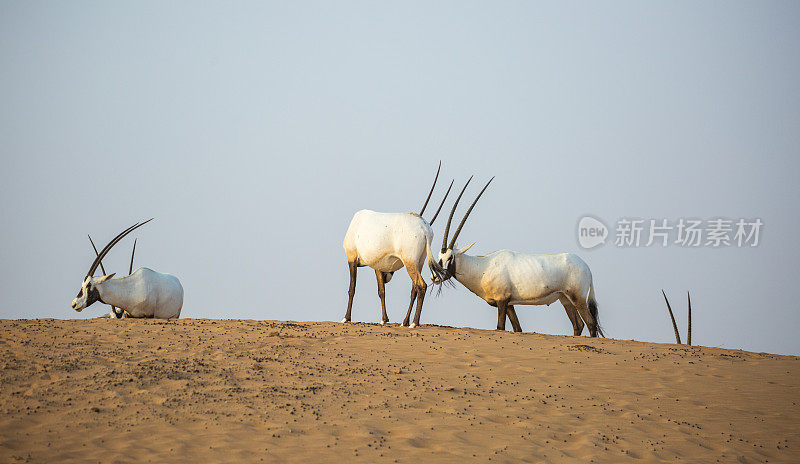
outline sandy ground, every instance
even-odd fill
[[[798,462],[800,457],[800,358],[709,348],[429,326],[414,329],[366,324],[308,323],[237,320],[165,320],[0,320],[0,462],[346,462],[595,462],[599,463],[675,461],[700,462]]]

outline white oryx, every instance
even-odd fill
[[[79,312],[97,301],[119,308],[129,317],[170,319],[180,317],[183,300],[183,289],[179,281],[175,276],[159,273],[146,268],[140,268],[126,277],[113,279],[114,273],[94,278],[94,273],[102,260],[111,249],[115,245],[130,232],[150,221],[138,223],[123,231],[107,244],[97,255],[81,285],[81,289],[72,303],[72,308]]]
[[[498,308],[497,330],[505,330],[506,316],[510,320],[515,332],[522,331],[513,305],[549,305],[557,300],[561,301],[572,323],[575,335],[580,335],[584,327],[583,319],[588,327],[591,336],[603,335],[600,329],[591,272],[587,264],[579,256],[569,253],[550,255],[525,254],[507,250],[498,251],[485,256],[471,256],[464,254],[474,243],[456,250],[456,240],[467,218],[480,197],[489,185],[490,180],[476,198],[465,214],[448,245],[447,243],[449,227],[459,201],[469,182],[465,185],[452,208],[444,234],[442,246],[436,261],[427,248],[428,262],[434,284],[441,284],[452,277],[489,304]]]
[[[426,249],[434,236],[431,226],[438,215],[453,185],[452,181],[437,211],[429,223],[421,217],[435,188],[441,165],[440,161],[432,187],[419,214],[413,213],[382,213],[369,210],[360,210],[354,214],[343,241],[350,274],[349,296],[346,314],[342,322],[350,322],[352,306],[355,293],[357,268],[367,266],[375,270],[382,313],[381,325],[389,322],[385,302],[385,284],[390,281],[394,272],[405,266],[412,282],[411,299],[407,313],[402,325],[413,327],[419,326],[422,307],[427,286],[421,274],[426,258]],[[416,299],[417,305],[414,320],[409,325],[410,315]]]

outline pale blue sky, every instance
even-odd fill
[[[800,5],[795,2],[614,2],[610,3],[456,2],[235,2],[4,2],[0,2],[0,213],[4,219],[0,232],[0,318],[92,317],[108,310],[99,304],[77,314],[69,306],[93,257],[85,233],[104,243],[136,220],[157,218],[134,234],[139,239],[137,264],[180,276],[186,291],[183,317],[340,320],[345,311],[348,276],[341,240],[356,210],[418,211],[440,158],[444,177],[462,182],[473,172],[479,182],[497,175],[462,234],[462,242],[477,240],[476,254],[503,248],[542,253],[577,252],[593,270],[602,323],[610,337],[666,342],[674,338],[659,289],[667,289],[685,331],[685,290],[693,291],[695,344],[800,354],[800,318],[796,296],[800,222],[797,212],[800,129]],[[574,226],[585,213],[612,223],[619,217],[668,218],[761,218],[765,225],[757,249],[578,248]],[[423,323],[494,328],[496,311],[460,286],[426,300]],[[572,329],[561,306],[520,308],[523,330],[567,335]],[[361,269],[353,320],[377,322],[380,314],[373,272]],[[387,287],[388,312],[393,323],[403,319],[411,285],[403,270]],[[119,272],[126,270],[133,235],[112,252],[106,267]]]

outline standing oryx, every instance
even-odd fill
[[[346,314],[342,322],[350,322],[352,306],[355,293],[357,268],[367,266],[375,269],[382,312],[381,325],[389,321],[386,311],[385,298],[385,284],[390,281],[394,272],[405,266],[412,282],[411,299],[407,313],[402,326],[408,326],[415,299],[417,303],[415,316],[410,328],[419,325],[422,307],[427,286],[421,274],[425,262],[426,250],[434,236],[431,226],[438,215],[453,185],[452,181],[438,209],[429,223],[421,217],[435,188],[441,165],[440,161],[432,187],[419,214],[413,213],[382,213],[369,210],[361,210],[355,213],[344,238],[343,245],[347,258],[350,274],[349,296]]]
[[[595,299],[591,273],[587,264],[578,256],[568,253],[553,255],[524,254],[506,250],[498,251],[485,256],[469,256],[464,253],[474,244],[455,250],[455,242],[467,218],[478,200],[491,182],[490,180],[476,198],[467,211],[449,243],[447,243],[449,227],[459,201],[469,182],[465,185],[452,208],[444,234],[441,250],[436,261],[428,248],[428,262],[434,284],[440,284],[452,277],[489,304],[498,308],[497,330],[505,330],[505,318],[509,317],[515,332],[522,331],[513,305],[548,305],[560,299],[572,323],[575,335],[580,335],[584,325],[580,317],[587,323],[591,337],[603,335],[598,323],[597,304]]]
[[[115,245],[130,232],[150,221],[138,223],[123,231],[113,239],[98,253],[81,285],[81,289],[72,303],[72,308],[79,312],[97,301],[117,307],[133,318],[152,318],[169,319],[179,317],[183,302],[183,289],[179,281],[175,276],[159,273],[146,268],[140,268],[127,277],[112,279],[114,273],[94,278],[94,273],[102,260],[111,249]]]

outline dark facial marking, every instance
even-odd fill
[[[76,298],[81,298],[83,295],[83,289],[82,286],[78,293]]]
[[[86,307],[91,305],[97,301],[101,301],[100,294],[97,288],[91,286],[87,286],[87,300]]]
[[[456,268],[455,261],[454,257],[449,259],[446,269],[440,260],[439,264],[443,269],[442,273],[441,278],[443,282],[448,280],[456,274]]]

